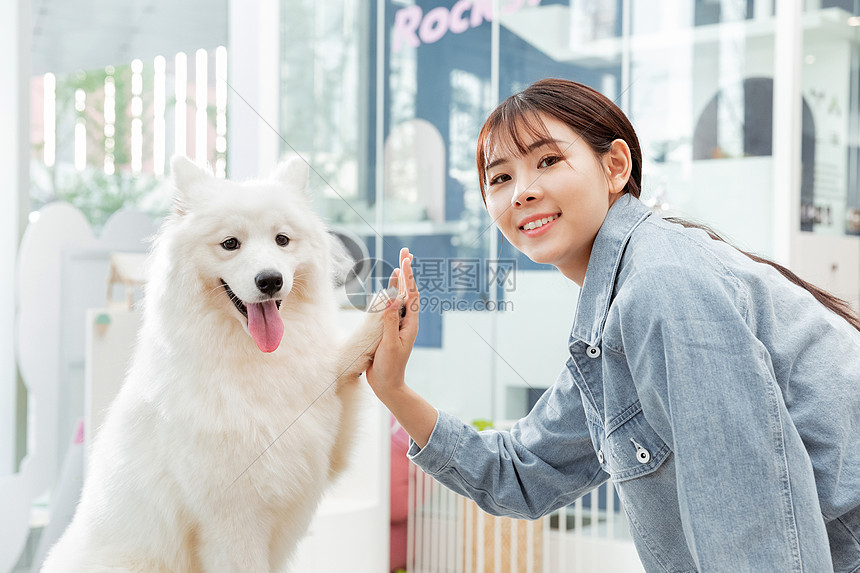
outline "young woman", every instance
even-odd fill
[[[641,151],[631,123],[611,101],[586,86],[563,80],[542,80],[502,103],[490,116],[478,137],[477,171],[488,212],[508,241],[535,262],[552,264],[581,288],[569,342],[570,355],[558,378],[530,413],[508,432],[477,430],[430,405],[404,383],[404,371],[417,331],[417,292],[411,269],[411,256],[405,248],[391,282],[406,291],[406,314],[398,326],[398,309],[388,308],[386,330],[367,377],[372,388],[413,438],[408,457],[440,482],[475,501],[489,513],[534,519],[567,504],[611,478],[625,509],[640,558],[649,572],[860,572],[860,321],[845,304],[799,279],[783,268],[746,255],[703,230],[661,220],[640,203]]]

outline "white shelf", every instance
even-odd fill
[[[569,8],[565,6],[551,5],[522,9],[513,14],[502,14],[500,20],[501,24],[556,61],[574,63],[587,67],[601,67],[620,65],[623,51],[629,46],[631,53],[654,51],[688,47],[694,44],[716,43],[727,36],[734,37],[741,35],[748,38],[773,36],[775,29],[775,18],[767,18],[688,27],[659,33],[633,34],[628,40],[618,37],[592,39],[576,44],[571,41]],[[849,26],[847,22],[852,15],[839,7],[803,13],[803,27],[805,32],[814,31],[824,33],[833,38],[857,39],[860,28]],[[547,28],[547,22],[554,23],[555,33]]]

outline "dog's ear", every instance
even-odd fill
[[[172,157],[170,162],[171,172],[178,188],[182,189],[186,189],[196,182],[204,179],[211,178],[212,174],[206,169],[198,165],[186,156],[177,154]]]
[[[336,288],[345,284],[350,277],[350,271],[353,271],[357,261],[353,251],[358,251],[359,247],[354,242],[352,235],[348,234],[344,231],[334,230],[329,230],[328,237],[329,238],[330,266],[331,279]]]
[[[271,175],[271,179],[291,185],[303,190],[307,189],[309,177],[309,166],[300,156],[294,156],[279,163]]]
[[[199,166],[186,156],[177,154],[172,157],[170,162],[171,172],[177,192],[174,198],[174,210],[177,214],[182,215],[186,213],[190,202],[191,189],[198,183],[212,177],[211,173],[205,169]]]

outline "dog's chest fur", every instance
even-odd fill
[[[152,404],[161,420],[158,429],[164,444],[178,444],[170,455],[176,480],[206,474],[203,480],[190,479],[187,485],[192,488],[209,490],[205,495],[227,505],[257,503],[269,507],[281,505],[296,497],[297,490],[309,494],[323,486],[328,468],[328,454],[334,446],[335,432],[343,407],[333,385],[336,377],[334,360],[328,365],[317,356],[304,356],[299,352],[260,357],[254,362],[248,362],[239,355],[234,359],[225,351],[202,358],[201,365],[209,364],[157,397]]]

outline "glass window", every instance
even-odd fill
[[[52,201],[65,201],[81,210],[97,231],[119,209],[139,209],[158,219],[169,209],[170,195],[160,185],[169,169],[169,157],[175,153],[185,154],[203,163],[209,163],[222,178],[226,171],[226,47],[209,50],[204,49],[111,63],[101,68],[67,71],[51,69],[31,81],[31,207],[34,212]]]
[[[852,1],[825,0],[820,2],[808,2],[804,11],[803,60],[801,77],[804,117],[804,163],[801,217],[803,230],[830,235],[860,235],[860,185],[858,181],[860,161],[860,71],[860,5]]]

